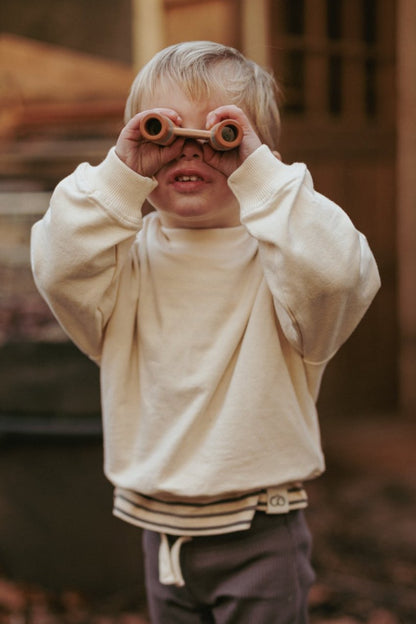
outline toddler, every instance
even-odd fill
[[[95,167],[84,163],[56,187],[49,209],[32,231],[32,264],[36,284],[69,337],[100,367],[106,475],[114,486],[114,515],[143,529],[146,581],[149,608],[153,624],[302,624],[307,622],[308,592],[314,577],[310,561],[310,537],[303,511],[308,502],[304,484],[325,470],[315,403],[325,367],[362,318],[380,285],[376,264],[366,240],[339,207],[316,191],[305,164],[283,164],[277,151],[279,136],[278,90],[272,76],[236,50],[213,42],[188,42],[163,49],[138,73],[126,104],[126,124],[104,161]],[[140,123],[149,112],[163,115],[182,128],[207,129],[228,118],[242,127],[242,144],[228,151],[218,151],[206,141],[179,136],[167,147],[142,138]]]

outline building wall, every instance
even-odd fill
[[[358,329],[329,366],[321,396],[321,414],[333,416],[364,410],[369,411],[392,410],[399,402],[398,381],[397,259],[396,244],[396,111],[395,86],[396,4],[391,0],[338,2],[296,0],[292,3],[277,1],[270,4],[270,38],[280,44],[272,48],[271,61],[277,75],[282,81],[285,98],[283,121],[282,152],[289,162],[299,160],[307,163],[312,173],[316,188],[341,205],[358,228],[367,236],[378,263],[382,280],[382,288]]]

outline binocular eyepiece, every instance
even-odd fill
[[[174,125],[170,119],[162,115],[150,113],[141,120],[140,127],[141,134],[147,140],[165,146],[171,145],[177,136],[182,136],[188,138],[207,140],[213,149],[220,151],[227,151],[239,146],[243,137],[243,132],[241,126],[233,120],[228,119],[224,120],[217,124],[210,130],[203,130],[184,128]]]

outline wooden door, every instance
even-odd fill
[[[307,163],[312,173],[316,188],[341,205],[359,229],[367,236],[378,263],[382,279],[382,288],[365,319],[331,364],[325,378],[320,402],[323,413],[348,413],[352,410],[391,410],[397,406],[398,381],[397,324],[395,168],[396,150],[395,105],[395,39],[396,3],[391,0],[273,0],[269,3],[272,64],[276,75],[282,84],[284,94],[283,113],[282,154],[286,162],[302,161]]]

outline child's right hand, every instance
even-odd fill
[[[122,130],[118,138],[115,149],[117,156],[129,167],[134,171],[139,174],[146,177],[152,177],[165,165],[169,162],[179,157],[183,147],[184,139],[177,138],[170,146],[161,146],[143,139],[140,130],[140,120],[151,111],[165,116],[172,120],[175,125],[181,125],[182,121],[181,117],[171,109],[157,108],[150,111],[143,111],[135,115],[125,126]]]

